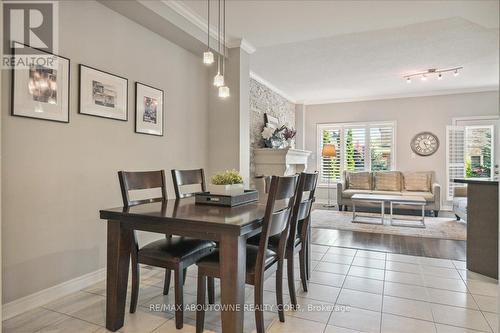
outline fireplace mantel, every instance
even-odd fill
[[[269,176],[276,175],[278,176],[289,175],[304,171],[307,169],[308,159],[311,153],[311,151],[290,148],[282,149],[260,148],[254,149],[255,173],[256,176]]]

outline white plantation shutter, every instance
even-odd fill
[[[329,183],[334,184],[341,180],[345,170],[350,171],[387,170],[392,170],[394,167],[394,136],[395,122],[385,122],[383,123],[318,124],[318,168],[320,171],[320,184],[325,185]],[[335,144],[337,154],[334,158],[320,156],[324,144]]]
[[[366,167],[365,159],[366,151],[366,127],[352,127],[350,128],[344,128],[344,148],[344,166],[345,170],[350,171],[364,171]]]
[[[319,158],[321,162],[320,161],[320,165],[321,183],[328,183],[329,180],[331,184],[332,183],[337,183],[341,178],[342,174],[341,166],[342,154],[340,149],[342,140],[341,139],[341,132],[340,128],[323,128],[320,133],[321,137],[320,142],[320,154]],[[336,148],[336,157],[325,157],[321,156],[321,152],[324,144],[334,144]]]
[[[455,187],[464,185],[458,184],[453,182],[453,179],[458,178],[465,178],[465,150],[466,146],[465,139],[465,128],[457,126],[447,126],[446,130],[447,144],[447,200],[453,200],[453,192]]]
[[[393,126],[376,126],[370,128],[370,159],[371,171],[388,170],[392,170],[393,150],[394,130]]]

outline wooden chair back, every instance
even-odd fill
[[[185,193],[181,191],[181,186],[191,185],[195,185],[200,184],[202,192],[206,192],[206,186],[204,173],[203,169],[186,170],[182,170],[172,169],[171,172],[175,190],[176,198],[186,198],[192,196],[199,191]]]
[[[280,240],[278,248],[278,255],[280,259],[284,258],[284,252],[294,205],[297,191],[298,175],[282,177],[273,176],[271,180],[267,203],[262,228],[259,246],[259,251],[255,268],[256,276],[262,278],[265,268],[266,249],[268,249],[269,237],[277,235],[280,235]],[[276,203],[283,200],[285,203],[284,207],[276,209]]]
[[[318,177],[318,173],[317,171],[313,173],[300,173],[296,198],[291,220],[290,225],[290,229],[288,245],[290,247],[294,246],[296,237],[298,232],[305,232],[308,227],[309,219],[313,204],[315,200],[315,193]],[[299,221],[304,221],[302,227],[303,230],[297,230],[298,228]],[[303,199],[307,193],[308,193],[307,198]]]
[[[125,171],[119,171],[118,173],[121,189],[123,204],[126,207],[139,204],[158,202],[167,200],[165,176],[163,169],[158,171],[131,172]],[[154,189],[155,188],[161,188],[161,196],[151,198],[135,200],[130,199],[129,191],[136,190]]]

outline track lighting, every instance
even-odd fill
[[[440,69],[432,68],[427,70],[409,74],[403,75],[403,77],[406,81],[408,84],[412,81],[411,79],[416,76],[420,77],[421,81],[427,81],[428,76],[434,77],[438,80],[442,80],[444,78],[443,73],[453,72],[454,77],[459,76],[459,70],[463,69],[463,67],[452,67],[454,68]]]

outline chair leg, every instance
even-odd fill
[[[138,300],[139,285],[140,277],[140,270],[138,261],[136,256],[132,254],[132,288],[131,292],[130,313],[135,313],[136,311]]]
[[[299,259],[300,273],[300,277],[302,284],[303,291],[306,292],[308,291],[307,281],[306,264],[306,255],[304,247],[304,243],[299,253]]]
[[[202,333],[204,328],[205,308],[206,303],[205,302],[205,291],[207,287],[207,277],[198,273],[197,292],[197,298],[196,321],[196,333]]]
[[[285,319],[283,305],[284,304],[283,299],[283,261],[278,262],[278,268],[276,274],[276,294],[278,310],[279,318],[280,322],[285,322]]]
[[[166,269],[165,272],[165,277],[163,293],[164,295],[168,295],[170,286],[171,276],[171,271],[170,269]]]
[[[306,278],[308,282],[310,280],[311,270],[311,262],[310,243],[310,233],[308,233],[305,240],[302,240],[302,245],[305,251],[305,255],[306,273]]]
[[[297,307],[297,300],[295,288],[294,269],[294,256],[292,251],[291,253],[287,254],[287,277],[289,289],[290,298],[291,300],[292,306],[295,310]]]
[[[255,319],[256,323],[256,332],[259,333],[265,333],[265,329],[263,311],[263,286],[262,281],[256,281],[254,288]]]
[[[208,300],[209,304],[214,304],[215,302],[215,281],[213,277],[208,277],[208,287],[207,285],[208,293]]]
[[[187,274],[187,267],[183,269],[183,285],[185,285]]]
[[[338,205],[338,210],[341,211],[343,210],[343,205]]]
[[[438,217],[439,215],[439,210],[435,210],[433,211],[434,213],[434,217]]]
[[[183,274],[185,270],[181,269],[174,270],[175,293],[175,320],[177,329],[183,329]]]

